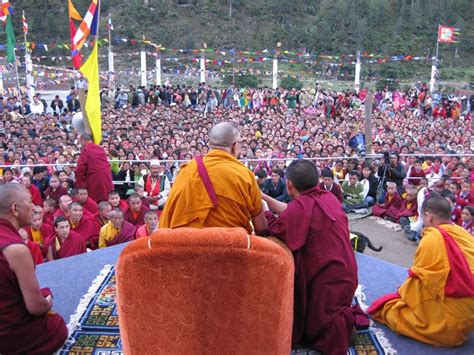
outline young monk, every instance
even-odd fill
[[[96,239],[98,235],[99,231],[94,223],[92,219],[85,217],[83,213],[84,209],[79,202],[72,202],[69,206],[69,219],[71,230],[79,234],[83,239],[87,247],[91,246],[90,245],[90,241]]]
[[[35,242],[30,240],[28,234],[24,228],[17,230],[23,241],[30,251],[35,265],[42,264],[44,261],[43,254],[41,249],[39,245]]]
[[[82,237],[76,232],[72,231],[68,219],[62,216],[55,219],[55,233],[49,237],[45,247],[47,251],[47,260],[51,261],[76,255],[81,254],[86,252],[86,246]]]
[[[144,218],[145,224],[139,227],[137,230],[135,235],[136,239],[143,237],[149,236],[157,229],[159,220],[156,211],[147,211]]]
[[[382,204],[376,204],[373,208],[372,215],[383,218],[387,216],[389,219],[391,215],[396,216],[398,215],[398,212],[402,205],[402,200],[400,196],[397,191],[397,187],[396,183],[392,182],[387,182],[387,192],[385,196],[385,202]]]
[[[54,199],[46,198],[43,204],[44,217],[43,215],[43,222],[52,226],[54,225],[54,215],[56,211],[56,207],[57,205]]]
[[[462,225],[460,225],[472,235],[474,235],[474,206],[468,205],[463,208],[461,216],[462,220]]]
[[[357,275],[357,266],[349,237],[348,221],[338,199],[329,191],[321,191],[318,187],[318,172],[314,164],[306,160],[295,160],[287,167],[287,177],[286,184],[288,192],[294,200],[286,205],[266,195],[262,196],[268,204],[268,208],[264,207],[270,234],[280,238],[293,253],[296,266],[293,335],[293,345],[304,345],[326,354],[346,354],[356,321],[356,315],[365,322],[357,324],[368,326],[368,320],[360,308],[351,306],[354,294],[358,284]],[[279,217],[274,216],[272,212],[278,213]]]
[[[23,242],[17,230],[31,224],[32,208],[31,196],[24,186],[20,184],[6,184],[0,187],[0,247],[0,353],[29,354],[52,354],[64,343],[68,335],[66,326],[62,317],[58,314],[51,312],[53,299],[50,290],[46,288],[40,289],[38,283],[30,250]]]
[[[96,202],[91,198],[89,197],[88,192],[86,188],[77,188],[75,196],[75,200],[80,203],[82,207],[93,215],[95,215],[98,211],[98,206]]]
[[[48,224],[43,223],[43,218],[41,214],[37,213],[33,213],[31,225],[25,228],[25,232],[26,232],[29,239],[30,240],[38,244],[42,251],[44,251],[44,245],[48,237],[54,232],[54,228]]]
[[[422,342],[437,346],[458,346],[464,343],[474,328],[474,238],[462,228],[450,223],[451,207],[446,199],[436,194],[432,194],[422,205],[421,216],[425,228],[422,234],[422,238],[416,252],[413,265],[410,269],[408,278],[395,293],[386,295],[377,300],[369,307],[368,311],[375,320],[385,324],[394,331]]]
[[[403,200],[400,208],[396,214],[392,215],[393,209],[389,209],[387,212],[387,216],[392,217],[395,221],[400,222],[400,219],[404,217],[408,218],[417,216],[418,205],[417,204],[417,188],[411,184],[406,187],[406,196]]]
[[[112,209],[116,209],[117,208],[121,210],[121,211],[125,213],[129,207],[127,203],[123,200],[120,197],[119,193],[117,191],[113,191],[108,194],[108,201],[112,207]]]
[[[464,180],[461,185],[461,191],[459,194],[459,196],[456,201],[456,205],[457,207],[462,209],[464,206],[469,205],[474,205],[474,194],[471,190],[471,182],[468,180]]]
[[[144,206],[143,206],[141,198],[138,194],[133,193],[128,200],[129,207],[125,213],[125,220],[137,227],[141,226],[145,223],[144,218],[145,214],[150,210]]]
[[[68,193],[67,189],[61,185],[60,181],[58,176],[54,175],[52,175],[49,182],[49,186],[45,191],[45,197],[48,198],[53,199],[58,205],[59,203],[59,198],[64,195],[67,195]]]

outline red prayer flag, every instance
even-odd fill
[[[455,40],[455,29],[454,27],[439,25],[438,28],[438,42],[443,43],[453,43]]]

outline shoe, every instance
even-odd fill
[[[357,209],[353,210],[353,213],[358,214],[364,214],[368,213],[368,209],[366,208],[360,208],[362,209]]]

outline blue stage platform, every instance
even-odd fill
[[[74,314],[81,298],[88,290],[93,281],[106,264],[115,264],[118,257],[125,244],[117,246],[37,266],[37,273],[42,287],[50,287],[54,295],[54,310],[61,314],[68,324],[70,316]],[[357,254],[357,260],[359,268],[359,283],[363,285],[366,298],[366,304],[370,304],[375,299],[389,292],[393,292],[406,278],[406,269],[362,254]],[[382,329],[394,349],[400,354],[474,354],[474,333],[470,336],[469,341],[462,347],[446,349],[429,346],[396,334],[382,325],[377,324],[378,328]]]

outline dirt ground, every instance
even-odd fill
[[[364,233],[376,247],[382,246],[383,249],[379,252],[372,251],[367,247],[364,254],[369,255],[406,268],[411,267],[416,250],[417,244],[407,239],[402,232],[395,231],[389,228],[379,225],[376,221],[367,218],[350,221],[350,230]]]

